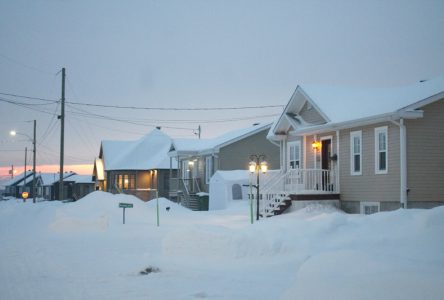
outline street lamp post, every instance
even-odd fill
[[[34,127],[33,134],[33,138],[32,138],[26,134],[20,133],[13,130],[10,133],[11,136],[21,135],[26,137],[32,142],[33,146],[33,182],[32,187],[33,199],[33,203],[36,203],[36,182],[35,178],[36,174],[36,120],[33,120]],[[25,178],[26,176],[26,160],[25,162]]]
[[[259,220],[259,207],[260,189],[260,185],[259,176],[261,171],[264,175],[266,173],[268,169],[268,165],[266,161],[265,160],[266,156],[261,154],[260,155],[256,154],[254,154],[250,156],[249,170],[251,174],[257,173],[257,178],[256,185],[253,185],[254,188],[256,188],[256,220]]]

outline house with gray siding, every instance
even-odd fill
[[[149,133],[138,140],[132,141],[102,141],[98,158],[94,161],[93,179],[96,183],[96,189],[113,193],[122,193],[131,194],[145,201],[151,200],[157,196],[164,197],[168,197],[169,193],[169,180],[171,176],[175,176],[177,169],[177,163],[174,158],[171,161],[167,154],[171,147],[172,139],[158,128],[156,128]]]
[[[251,154],[261,154],[265,155],[269,168],[279,168],[279,147],[275,144],[267,140],[266,136],[271,127],[271,123],[267,124],[256,124],[250,127],[233,131],[212,139],[174,139],[170,150],[168,154],[172,160],[174,157],[179,163],[178,177],[171,179],[170,199],[175,199],[188,207],[195,208],[195,195],[198,193],[209,193],[209,187],[210,179],[215,172],[219,170],[223,171],[236,170],[248,170],[249,158]]]
[[[444,179],[444,77],[423,81],[407,86],[378,88],[330,87],[303,85],[297,86],[288,103],[269,131],[267,138],[280,145],[280,175],[267,183],[262,192],[262,205],[265,215],[272,214],[274,209],[285,199],[296,201],[312,201],[335,200],[344,211],[352,213],[370,213],[405,208],[428,208],[444,204],[444,194],[442,190]]]

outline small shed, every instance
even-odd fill
[[[246,170],[234,170],[232,171],[218,171],[211,177],[209,191],[209,210],[218,210],[227,208],[230,202],[234,201],[247,200],[248,198],[249,186],[249,179],[250,173]]]

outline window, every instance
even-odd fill
[[[291,169],[300,168],[301,166],[301,150],[300,152],[301,145],[300,141],[295,141],[297,142],[292,142],[288,143],[289,163],[289,168]]]
[[[350,133],[350,147],[351,171],[351,175],[362,175],[362,131],[354,131]]]
[[[207,156],[205,159],[205,180],[206,184],[208,184],[210,183],[210,179],[212,175],[213,171],[213,161],[212,156]]]
[[[114,176],[115,180],[115,187],[116,187],[122,190],[135,189],[135,174],[117,174]]]
[[[380,203],[378,202],[361,202],[360,206],[360,210],[361,214],[367,214],[365,215],[376,213],[380,211]]]
[[[388,150],[387,152],[388,145],[388,141],[387,126],[375,128],[375,174],[386,174],[388,171]]]

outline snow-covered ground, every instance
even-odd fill
[[[306,209],[267,219],[251,225],[247,203],[238,203],[223,211],[192,212],[164,199],[160,200],[160,227],[156,227],[156,201],[144,203],[131,196],[95,192],[77,202],[71,203],[0,201],[0,299],[271,299],[444,299],[444,207],[427,210],[401,210],[366,216],[344,214],[330,207],[313,206]],[[134,203],[134,208],[126,209],[126,224],[122,225],[122,209],[117,207],[119,202]],[[159,268],[158,272],[145,275],[139,273],[148,267]]]

